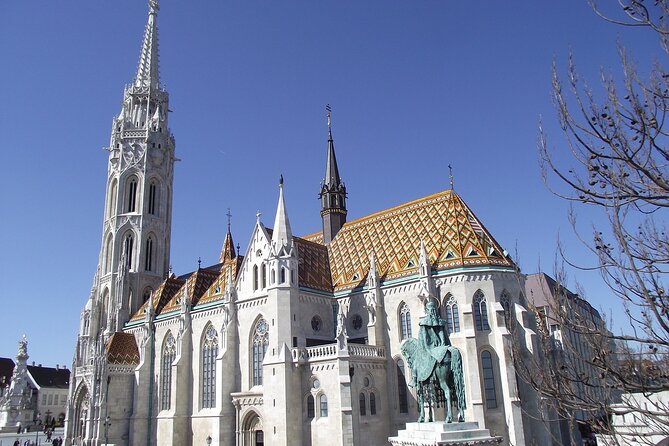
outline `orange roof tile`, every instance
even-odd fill
[[[130,333],[117,332],[112,334],[107,343],[105,350],[109,364],[139,365],[140,358],[138,349],[134,334]]]

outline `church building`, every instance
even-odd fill
[[[449,330],[451,343],[462,352],[468,421],[475,421],[503,440],[502,445],[551,444],[551,437],[540,420],[537,394],[517,379],[512,355],[532,357],[536,348],[534,321],[524,294],[524,279],[510,257],[452,188],[356,219],[347,218],[347,189],[340,175],[330,121],[322,142],[328,158],[320,191],[321,232],[298,236],[291,231],[289,182],[278,181],[276,214],[270,227],[258,217],[245,252],[236,252],[229,222],[218,263],[176,276],[169,270],[175,141],[168,123],[169,94],[160,83],[158,65],[157,0],[151,0],[136,78],[124,90],[122,110],[112,121],[100,257],[91,292],[83,308],[71,375],[66,424],[66,444],[187,446],[194,445],[352,445],[381,446],[418,415],[415,391],[400,345],[405,338],[416,337],[426,301],[436,302]]]

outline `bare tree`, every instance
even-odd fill
[[[539,329],[539,339],[546,354],[534,368],[527,368],[527,380],[545,395],[561,418],[578,410],[587,413],[600,430],[609,430],[625,416],[642,418],[647,430],[617,430],[618,436],[609,440],[655,442],[657,437],[649,434],[651,430],[660,437],[669,437],[669,421],[667,400],[662,400],[660,392],[669,391],[667,360],[669,356],[669,298],[667,281],[669,270],[669,240],[665,223],[669,206],[669,122],[669,74],[658,60],[641,76],[629,50],[619,45],[622,73],[617,78],[607,74],[601,75],[601,90],[592,90],[580,79],[571,53],[565,76],[560,76],[554,63],[552,78],[554,103],[564,137],[555,150],[551,146],[542,124],[538,144],[544,181],[554,193],[573,202],[572,211],[579,206],[591,206],[601,209],[607,220],[603,226],[594,228],[592,236],[581,238],[597,260],[595,267],[623,308],[628,319],[619,333],[614,334],[575,311],[573,298],[558,298],[546,327]],[[619,11],[605,11],[593,0],[589,0],[594,11],[606,21],[623,26],[645,28],[659,37],[658,56],[669,55],[669,0],[618,0]],[[588,351],[577,351],[578,346],[561,338],[558,351],[567,352],[556,355],[556,339],[550,328],[551,323],[558,325],[562,333],[573,333],[588,343]],[[586,373],[574,367],[571,355],[586,362],[589,368]],[[565,149],[571,153],[572,166],[565,167],[560,160]],[[570,212],[570,220],[576,230],[575,212]],[[578,392],[579,387],[589,388],[590,392]],[[613,344],[623,347],[615,354]],[[569,253],[562,253],[569,264]]]

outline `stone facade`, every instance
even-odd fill
[[[152,0],[136,81],[125,89],[122,113],[113,121],[100,266],[82,316],[69,397],[66,444],[165,445],[239,445],[351,445],[380,446],[417,417],[416,400],[400,349],[402,340],[418,333],[418,320],[428,299],[438,303],[449,325],[451,343],[462,351],[467,403],[466,421],[476,421],[505,444],[550,443],[548,432],[529,414],[536,413],[536,395],[516,380],[511,345],[517,342],[521,356],[535,354],[534,321],[527,309],[523,279],[511,259],[453,190],[444,191],[347,223],[346,190],[339,176],[331,128],[328,135],[328,165],[320,193],[323,232],[296,238],[291,231],[282,178],[275,220],[271,230],[258,217],[246,253],[236,253],[229,224],[219,263],[179,276],[168,272],[174,140],[167,126],[167,93],[159,85],[157,63],[157,2]]]

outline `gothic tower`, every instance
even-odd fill
[[[328,137],[328,150],[325,177],[321,185],[321,190],[319,194],[321,201],[321,212],[323,228],[323,243],[327,245],[331,242],[342,227],[346,221],[347,210],[346,207],[346,188],[339,175],[334,146],[331,127],[331,112],[329,106],[327,107]]]
[[[140,54],[139,64],[134,82],[125,88],[122,110],[113,120],[109,154],[106,201],[100,257],[98,291],[107,314],[101,319],[106,322],[100,329],[108,333],[118,331],[164,279],[168,271],[170,246],[173,170],[175,143],[168,126],[168,93],[160,86],[158,47],[157,19],[158,4],[156,0],[150,0],[148,21]]]
[[[130,318],[151,295],[168,274],[170,248],[173,171],[175,157],[175,142],[168,126],[168,93],[160,85],[159,68],[157,14],[159,9],[158,0],[148,0],[149,12],[136,75],[132,83],[125,87],[121,111],[112,121],[101,248],[98,265],[89,299],[83,309],[73,366],[66,430],[68,441],[74,438],[101,438],[102,430],[99,423],[105,404],[104,384],[109,385],[105,349],[115,333],[119,333]]]

